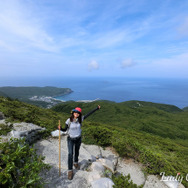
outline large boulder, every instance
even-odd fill
[[[108,169],[113,173],[114,173],[114,171],[115,167],[113,162],[107,159],[103,158],[99,158],[98,161],[101,162],[101,163],[104,167]]]
[[[95,159],[101,157],[101,154],[100,147],[95,145],[86,145],[82,143],[82,147],[80,148],[80,152],[79,159],[81,160],[85,159],[91,161],[89,162],[93,162],[97,160]]]
[[[105,158],[111,161],[112,163],[113,161],[114,167],[115,169],[113,170],[115,170],[118,163],[119,154],[116,152],[114,148],[110,147],[104,148],[100,147],[101,152],[102,156],[102,158]]]
[[[92,182],[91,183],[92,188],[113,188],[114,183],[113,182],[111,179],[107,178],[101,178]]]
[[[128,176],[126,175],[130,174],[131,179],[135,184],[140,185],[144,184],[145,180],[145,177],[143,171],[142,173],[142,168],[141,164],[136,163],[132,160],[127,160],[120,158],[118,160],[118,164],[116,168],[116,171],[123,174],[124,176]]]
[[[96,180],[101,178],[101,174],[97,171],[91,171],[93,172],[88,172],[88,179],[87,179],[89,186],[91,183],[92,182]]]
[[[103,175],[105,170],[104,166],[99,162],[93,162],[90,168],[91,171],[96,171],[100,174]]]
[[[30,144],[34,143],[36,140],[40,139],[41,135],[40,136],[41,131],[43,131],[46,129],[44,128],[43,128],[34,124],[30,123],[27,123],[24,122],[20,123],[14,123],[12,127],[13,130],[7,134],[6,138],[7,138],[8,141],[11,138],[18,138],[18,139],[22,138],[26,138],[26,142]],[[5,138],[4,139],[5,141]]]
[[[80,170],[87,170],[87,169],[90,165],[91,164],[88,160],[84,159],[83,160],[79,162]]]

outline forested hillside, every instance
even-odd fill
[[[2,92],[12,98],[22,99],[26,99],[33,96],[56,96],[70,93],[71,91],[71,89],[67,88],[60,88],[47,86],[45,87],[0,87],[0,92]]]
[[[100,113],[96,113],[95,115],[89,117],[90,122],[91,121],[108,124],[115,127],[124,128],[127,130],[133,130],[144,133],[148,133],[159,136],[164,138],[179,139],[188,139],[188,112],[184,112],[176,106],[138,101],[132,101],[120,103],[116,103],[108,101],[97,101],[90,103],[84,103],[68,102],[59,104],[51,109],[58,112],[63,112],[67,113],[76,106],[83,108],[83,114],[85,114],[94,108],[99,104],[102,106]]]

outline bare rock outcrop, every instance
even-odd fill
[[[31,123],[25,123],[25,122],[10,124],[11,123],[6,123],[5,118],[4,120],[0,120],[2,124],[6,125],[7,126],[11,126],[11,128],[12,130],[5,136],[0,135],[1,139],[0,138],[0,142],[4,142],[8,141],[12,138],[25,138],[27,143],[31,144],[40,139],[40,133],[46,129]]]

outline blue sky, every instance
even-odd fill
[[[13,76],[42,76],[46,77],[65,76],[114,76],[137,77],[163,77],[188,78],[188,0],[182,0],[102,0],[5,0],[0,0],[0,68],[2,77]]]

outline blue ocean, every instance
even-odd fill
[[[125,78],[115,77],[117,78],[101,77],[94,78],[88,77],[79,77],[75,78],[71,77],[61,77],[57,78],[13,78],[15,79],[7,78],[1,78],[0,82],[0,86],[54,86],[58,87],[69,88],[74,91],[70,94],[56,98],[65,101],[72,100],[77,101],[84,100],[88,101],[95,100],[108,100],[118,102],[133,100],[137,100],[168,104],[175,105],[181,108],[188,106],[188,79],[177,79],[141,78]]]

